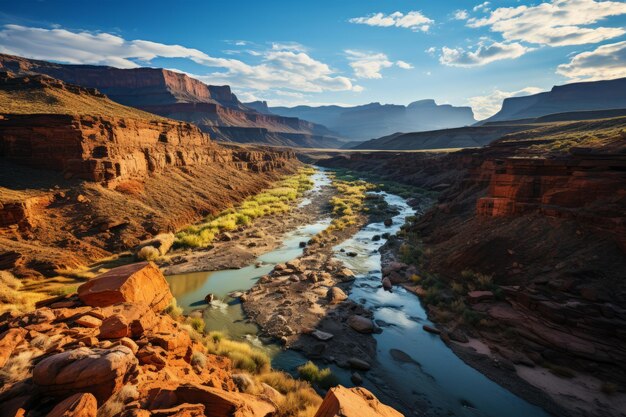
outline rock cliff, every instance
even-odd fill
[[[15,77],[6,75],[0,78],[0,106],[11,111],[0,115],[0,198],[0,260],[4,255],[10,258],[7,269],[22,269],[20,275],[28,275],[35,271],[49,276],[56,269],[71,268],[107,255],[113,251],[127,249],[148,237],[162,232],[175,230],[206,215],[223,209],[266,186],[269,180],[292,171],[297,162],[293,153],[285,150],[234,146],[220,146],[192,124],[170,120],[123,106],[108,99],[97,91],[67,84],[44,76]]]
[[[184,74],[157,68],[122,69],[111,67],[87,65],[65,65],[0,54],[0,70],[9,71],[19,74],[44,74],[71,84],[96,89],[110,97],[113,101],[173,119],[194,123],[206,132],[216,133],[215,137],[219,140],[250,143],[265,143],[292,146],[296,145],[310,146],[305,137],[317,136],[315,146],[331,147],[337,144],[336,134],[322,126],[293,117],[284,117],[276,115],[262,114],[240,102],[228,86],[215,86],[207,85]],[[268,138],[254,133],[258,129],[265,129],[273,133],[272,141],[263,141]],[[238,137],[230,137],[228,128],[240,128]],[[303,136],[302,140],[297,140],[299,136]]]

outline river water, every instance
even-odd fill
[[[384,324],[382,333],[374,335],[377,341],[377,362],[365,376],[364,386],[388,403],[387,398],[408,415],[433,416],[548,417],[546,412],[514,395],[460,360],[437,336],[423,331],[422,325],[430,324],[417,296],[396,286],[391,294],[380,286],[381,272],[379,249],[385,241],[372,241],[373,235],[397,232],[407,216],[415,214],[413,209],[401,197],[385,193],[380,193],[391,206],[395,206],[400,213],[393,218],[393,225],[387,228],[381,223],[370,223],[349,239],[334,248],[336,257],[344,262],[357,275],[349,298],[361,303],[374,312],[374,318]],[[260,346],[257,326],[247,322],[239,301],[228,297],[230,292],[250,289],[259,277],[270,272],[277,263],[282,263],[300,256],[303,250],[298,245],[327,227],[331,219],[327,218],[301,227],[284,235],[282,246],[259,257],[253,264],[242,269],[192,273],[168,276],[167,280],[179,304],[187,313],[202,308],[207,330],[222,330],[234,339],[245,339]],[[283,351],[276,345],[264,345],[272,357],[272,367],[292,373],[306,359],[296,352]],[[330,184],[327,174],[320,170],[313,177],[314,187],[299,204],[311,204],[311,194]],[[396,361],[390,353],[390,349],[397,349],[411,357],[412,361]],[[331,366],[343,385],[350,385],[348,372]],[[204,298],[209,293],[214,293],[220,300],[207,308]],[[357,257],[347,257],[346,252],[357,252]]]

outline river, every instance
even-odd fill
[[[400,287],[394,287],[393,293],[385,292],[381,286],[380,256],[378,250],[384,241],[373,241],[371,237],[388,232],[394,235],[407,217],[416,213],[401,197],[385,193],[380,193],[390,205],[395,206],[399,212],[394,218],[392,227],[386,227],[381,223],[369,223],[352,237],[334,248],[336,256],[357,274],[349,297],[361,303],[374,312],[374,318],[383,325],[383,332],[374,336],[377,342],[377,362],[365,376],[363,385],[386,402],[408,414],[428,416],[548,417],[545,411],[523,400],[489,379],[462,361],[437,336],[421,330],[424,324],[431,324],[417,297]],[[220,330],[235,339],[244,339],[261,346],[256,325],[247,322],[239,301],[228,296],[230,292],[250,289],[258,278],[270,272],[276,264],[285,262],[301,255],[300,242],[306,241],[329,225],[331,218],[324,218],[285,234],[282,246],[257,258],[254,263],[241,269],[167,276],[172,292],[187,314],[196,309],[202,310],[207,330]],[[292,373],[306,359],[296,352],[282,350],[275,344],[264,345],[271,357],[273,367]],[[330,181],[324,171],[320,170],[313,176],[314,186],[299,204],[311,204],[310,195],[329,185]],[[331,365],[343,385],[350,385],[348,372]],[[389,352],[393,349],[399,350],[411,357],[413,361],[397,361]],[[204,298],[209,293],[215,294],[220,300],[207,308]],[[346,252],[357,252],[357,257],[347,257]]]

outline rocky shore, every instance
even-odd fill
[[[241,297],[244,310],[253,322],[259,325],[263,335],[277,339],[287,348],[298,350],[311,359],[319,359],[358,371],[367,371],[376,357],[376,341],[371,335],[380,330],[372,319],[373,313],[359,304],[347,298],[355,278],[354,273],[335,258],[332,248],[353,235],[367,222],[391,217],[393,209],[387,208],[368,216],[361,214],[356,222],[343,229],[333,229],[319,234],[307,244],[302,256],[284,264],[278,264],[271,273],[260,278],[256,285]]]
[[[28,314],[5,313],[0,318],[0,415],[10,417],[97,417],[169,417],[222,416],[257,417],[276,415],[282,394],[270,387],[260,394],[241,393],[231,361],[226,357],[209,354],[188,328],[162,311],[173,300],[161,271],[154,264],[145,262],[128,265],[111,270],[80,286],[77,293],[41,301],[36,310]],[[342,410],[342,416],[356,416],[368,411],[371,415],[400,416],[395,410],[381,404],[365,389],[347,389],[340,386],[330,390],[316,413],[317,417],[330,417]]]

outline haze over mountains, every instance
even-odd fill
[[[471,107],[457,107],[449,105],[437,105],[433,99],[426,99],[413,102],[407,106],[390,104],[373,103],[351,107],[345,107],[333,105],[325,106],[267,107],[266,103],[258,102],[246,104],[265,114],[274,114],[308,120],[323,125],[345,137],[354,140],[366,140],[398,132],[406,132],[423,131],[458,127],[470,125],[476,122]]]
[[[399,150],[480,147],[507,134],[534,128],[539,124],[620,116],[626,106],[626,78],[604,81],[577,83],[553,87],[551,91],[528,96],[505,99],[500,112],[485,120],[476,122],[471,108],[437,104],[431,99],[416,101],[407,106],[375,103],[351,107],[333,106],[268,107],[266,102],[241,103],[229,86],[208,85],[184,74],[159,68],[118,69],[113,67],[90,65],[66,65],[0,54],[0,69],[18,74],[43,74],[79,86],[98,89],[116,102],[162,116],[195,124],[214,139],[227,142],[254,143],[293,147],[374,149]]]

